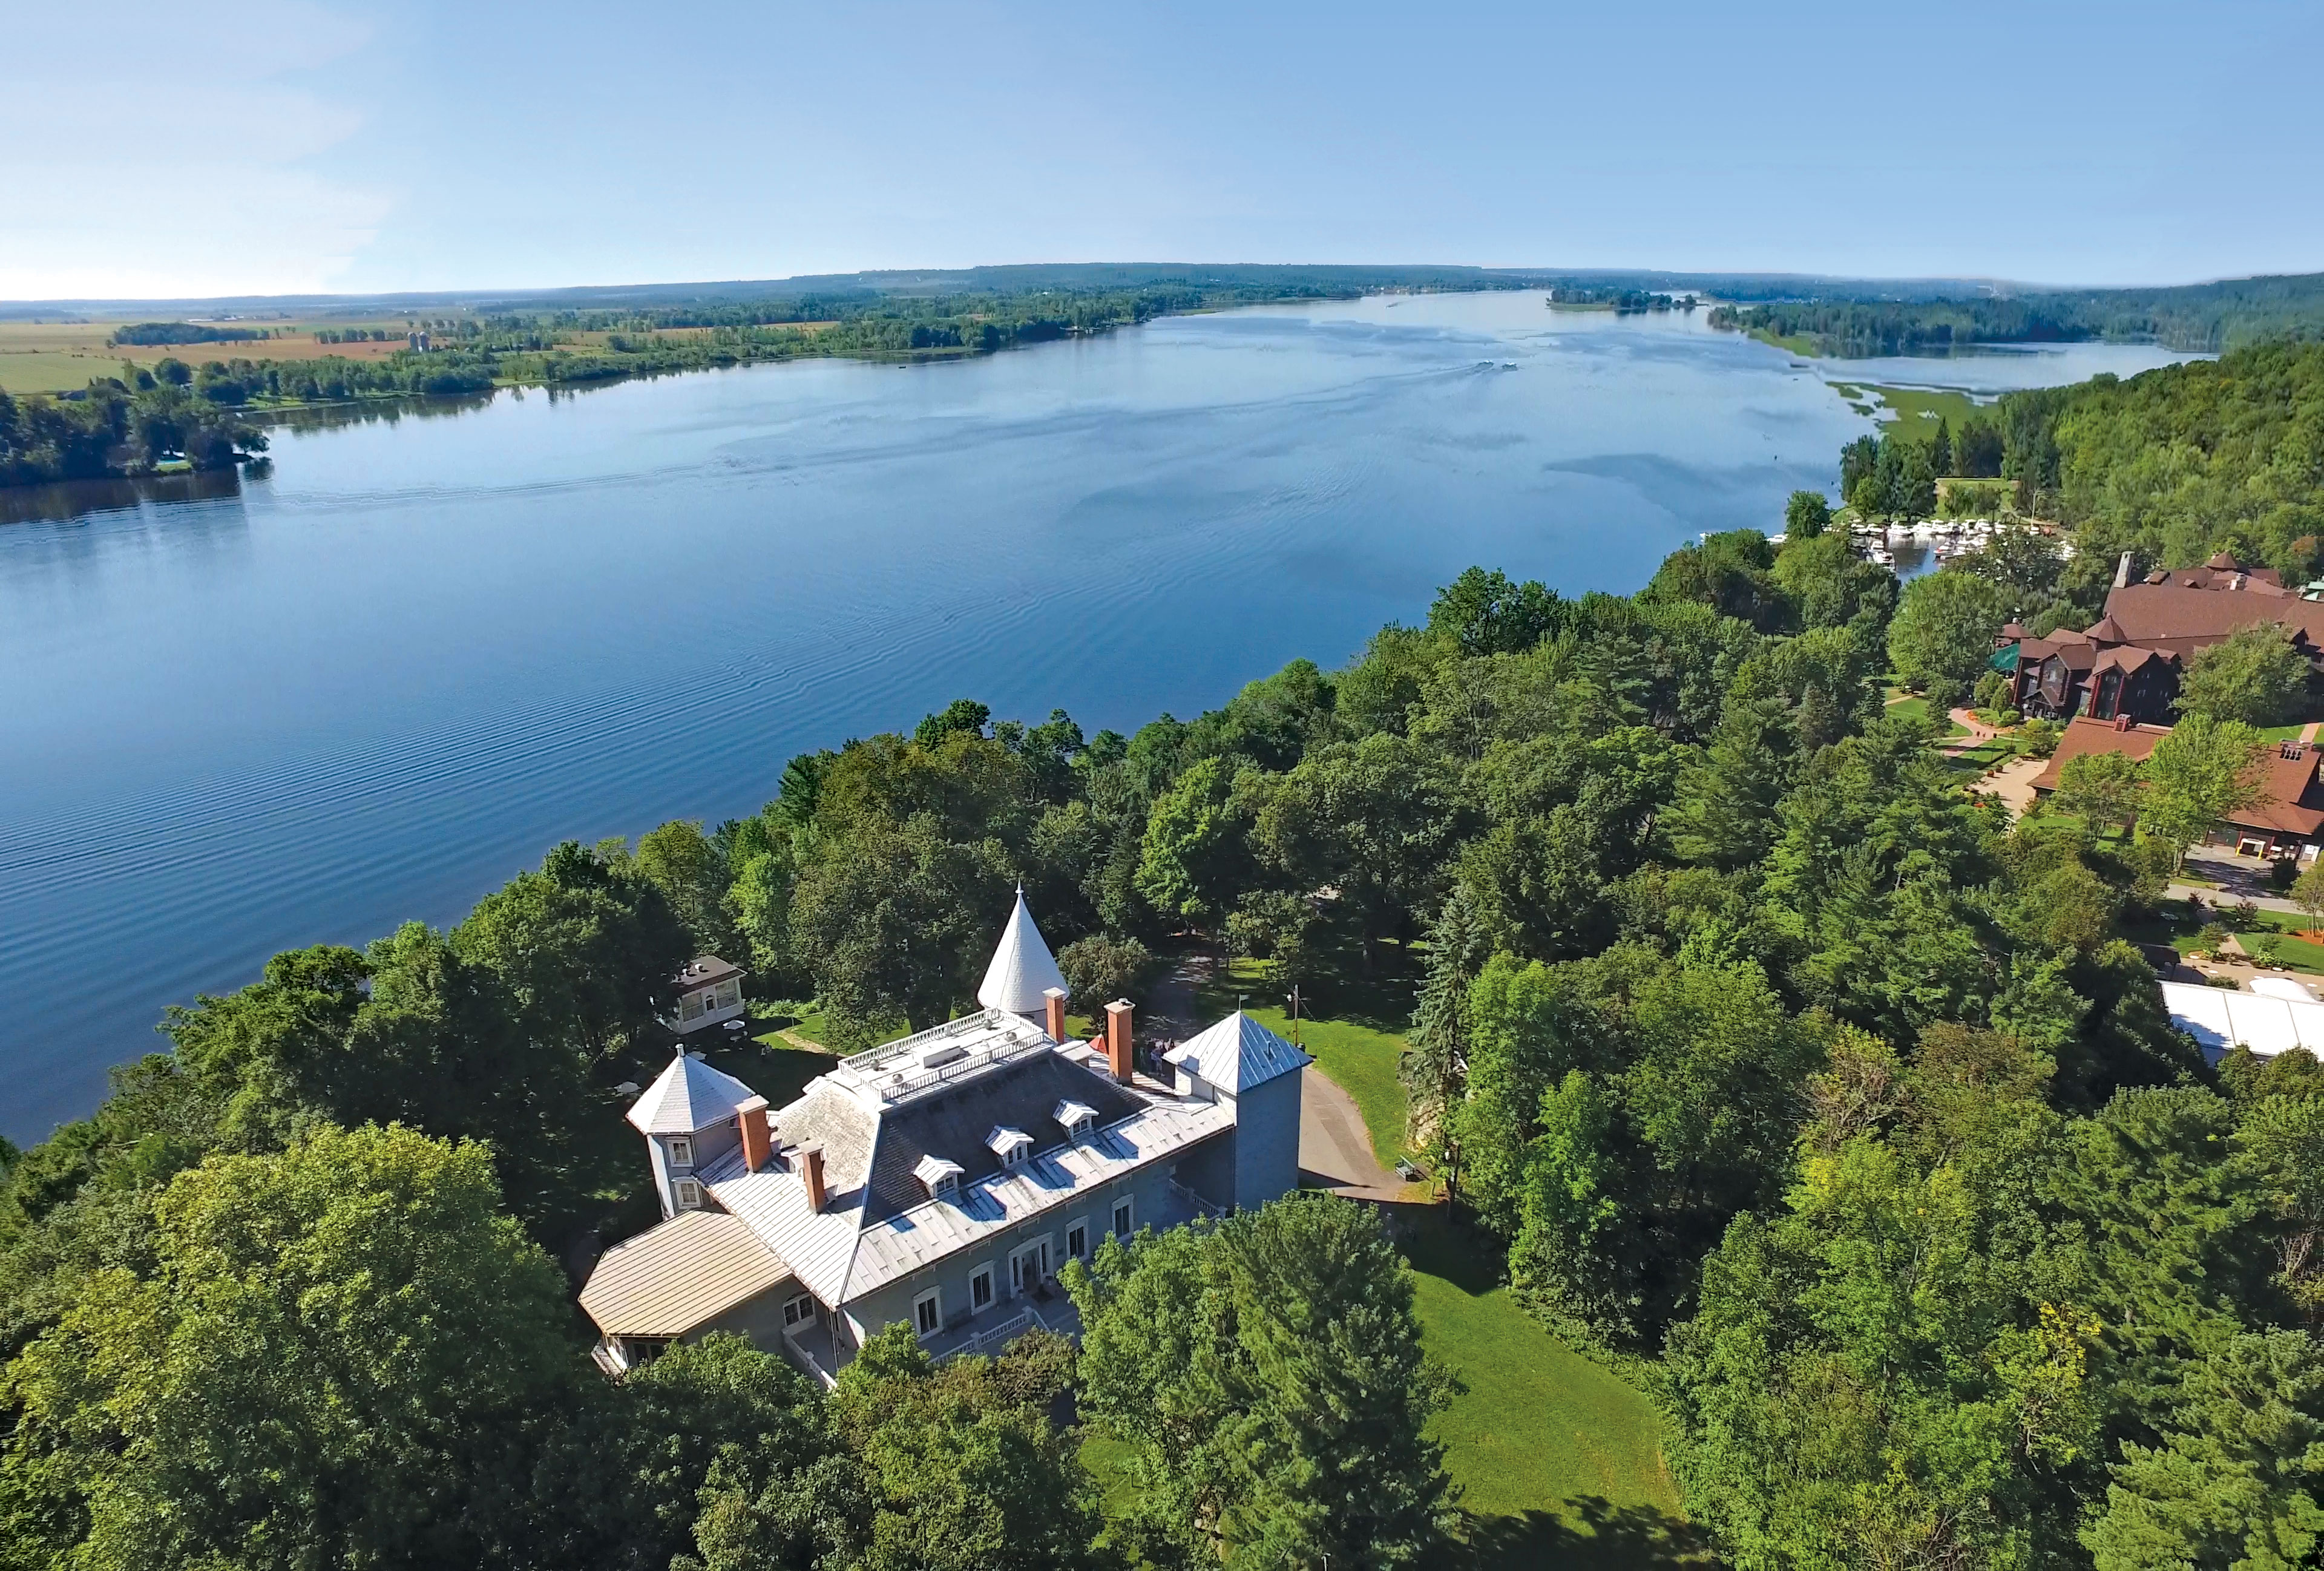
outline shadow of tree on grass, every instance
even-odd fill
[[[1674,1568],[1715,1571],[1719,1564],[1701,1529],[1650,1506],[1615,1506],[1600,1497],[1570,1499],[1561,1512],[1533,1511],[1519,1516],[1471,1517],[1465,1535],[1478,1571],[1649,1571]]]

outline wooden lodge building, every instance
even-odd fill
[[[2062,721],[2080,716],[2105,721],[2126,720],[2135,725],[2168,726],[2188,658],[2245,627],[2268,622],[2282,626],[2310,661],[2324,669],[2324,601],[2310,601],[2284,586],[2273,569],[2245,568],[2223,551],[2199,568],[2152,573],[2136,584],[2119,575],[2099,621],[2082,632],[2061,628],[2044,638],[2029,637],[2015,623],[2002,630],[2000,649],[2015,652],[2012,706],[2028,716]]]
[[[2265,794],[2252,807],[2235,815],[2219,830],[2205,837],[2209,844],[2230,846],[2239,854],[2270,859],[2296,856],[2303,863],[2314,859],[2324,838],[2324,783],[2319,783],[2319,764],[2324,761],[2324,744],[2281,743],[2269,756],[2263,782]],[[2030,783],[2036,797],[2045,799],[2058,789],[2065,764],[2085,753],[2120,753],[2137,762],[2147,757],[2170,727],[2135,723],[2126,716],[2109,721],[2088,716],[2070,720],[2050,762]]]

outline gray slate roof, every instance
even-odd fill
[[[1146,1105],[1141,1098],[1055,1054],[1044,1052],[930,1096],[888,1109],[879,1120],[876,1147],[871,1161],[863,1224],[872,1226],[929,1198],[914,1170],[930,1155],[960,1165],[964,1186],[1001,1172],[1003,1165],[986,1141],[996,1126],[1013,1127],[1028,1134],[1037,1151],[1072,1139],[1052,1114],[1061,1101],[1074,1100],[1095,1108],[1101,1127],[1130,1115]]]

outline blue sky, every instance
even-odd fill
[[[2323,135],[2309,74],[2324,49],[2324,5],[2287,3],[1622,5],[789,4],[780,0],[661,0],[658,4],[117,0],[100,6],[1,0],[0,102],[9,105],[11,189],[0,206],[0,299],[528,286],[771,276],[872,267],[1088,260],[1420,262],[1983,276],[2058,282],[2143,282],[2324,268]]]

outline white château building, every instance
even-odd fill
[[[1304,1052],[1238,1011],[1167,1054],[1165,1079],[1135,1067],[1129,1003],[1107,1004],[1104,1032],[1087,1043],[1066,1038],[1064,980],[1019,892],[978,995],[982,1011],[843,1059],[780,1110],[701,1059],[680,1053],[627,1113],[643,1137],[666,1220],[604,1253],[580,1297],[602,1335],[596,1358],[615,1374],[670,1344],[719,1330],[741,1331],[827,1383],[872,1333],[905,1320],[936,1355],[992,1350],[1035,1324],[1074,1334],[1079,1324],[1054,1279],[1066,1260],[1089,1255],[1103,1234],[1177,1225],[1198,1215],[1260,1205],[1296,1188]]]

